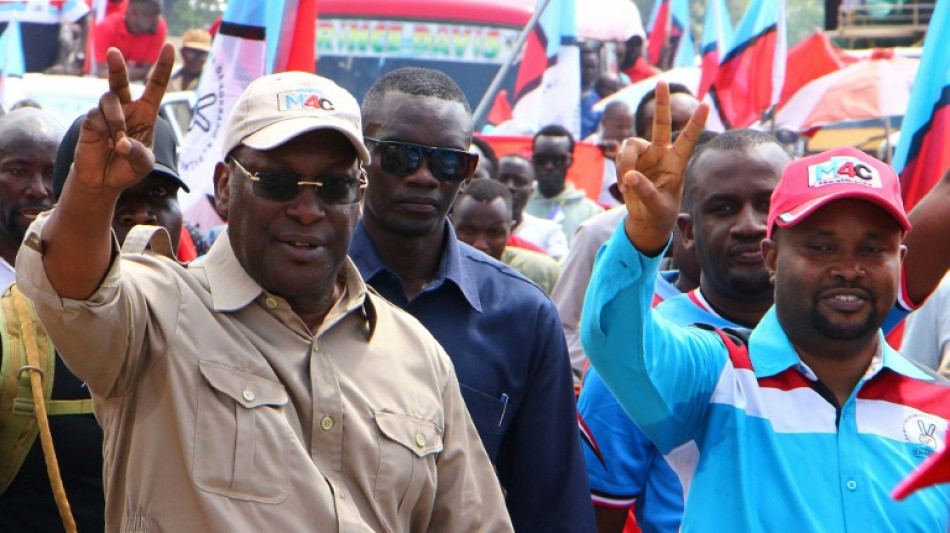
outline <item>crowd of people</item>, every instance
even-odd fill
[[[65,129],[43,110],[24,107],[0,117],[0,344],[0,532],[66,531],[517,531],[521,532],[828,531],[946,531],[950,496],[945,486],[927,487],[897,502],[890,492],[929,458],[943,453],[950,412],[947,311],[950,210],[950,172],[908,213],[893,168],[848,146],[798,159],[770,133],[744,129],[716,133],[702,129],[709,110],[682,86],[659,83],[637,106],[610,104],[584,138],[604,149],[603,190],[596,200],[567,179],[578,139],[559,124],[546,125],[533,134],[529,154],[496,155],[491,143],[475,134],[471,108],[459,85],[440,71],[406,66],[378,78],[360,103],[330,79],[299,71],[262,76],[247,86],[230,115],[214,176],[214,209],[228,223],[207,235],[208,248],[181,218],[175,135],[158,113],[163,94],[176,80],[193,85],[196,54],[174,73],[174,47],[165,43],[150,62],[108,48],[98,65],[111,87],[96,107]],[[160,2],[130,0],[123,13],[144,11]],[[321,99],[318,106],[289,106],[303,94]],[[146,80],[141,98],[132,99],[129,80]],[[200,52],[206,37],[195,31],[184,39]]]
[[[125,58],[130,80],[143,82],[158,59],[160,51],[167,38],[167,24],[163,14],[164,2],[160,0],[106,0],[99,19],[94,19],[91,0],[63,0],[38,2],[30,0],[14,0],[0,4],[0,32],[4,32],[11,23],[19,24],[20,47],[9,45],[4,53],[9,57],[12,50],[23,49],[24,72],[44,72],[52,74],[89,75],[107,76],[106,53],[112,47],[118,48]],[[184,33],[179,51],[181,67],[171,76],[171,90],[195,90],[205,61],[210,51],[212,34],[201,28],[192,28]]]

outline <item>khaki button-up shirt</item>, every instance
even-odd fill
[[[61,299],[48,282],[37,242],[47,217],[43,215],[32,227],[17,259],[19,287],[35,303],[37,312],[66,363],[89,386],[104,435],[107,532],[316,531],[509,531],[510,525],[498,482],[463,402],[451,362],[436,341],[414,319],[368,290],[349,259],[344,266],[345,290],[314,335],[281,296],[267,293],[248,276],[233,254],[227,235],[219,238],[206,257],[186,266],[152,254],[122,254],[112,265],[98,290],[86,301]]]

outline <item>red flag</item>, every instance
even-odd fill
[[[669,37],[669,32],[671,23],[670,4],[670,0],[656,0],[649,24],[647,48],[647,57],[651,65],[658,65],[662,58],[663,49],[667,42]]]
[[[315,35],[317,12],[317,0],[299,0],[290,48],[285,71],[298,71],[315,72]]]
[[[717,75],[710,88],[709,95],[713,101],[723,125],[726,129],[747,127],[760,119],[763,113],[777,104],[783,83],[786,58],[784,0],[753,0],[739,24],[728,52],[722,60]]]
[[[512,117],[512,108],[508,101],[508,91],[502,88],[498,93],[488,114],[487,119],[488,123],[496,126],[511,119]]]
[[[822,76],[840,69],[845,66],[837,49],[826,35],[820,31],[816,31],[812,36],[802,41],[790,49],[787,57],[785,81],[779,103],[779,108],[783,105],[800,89],[809,82]]]

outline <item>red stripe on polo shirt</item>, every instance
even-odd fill
[[[948,388],[943,385],[911,378],[885,368],[865,384],[858,393],[858,398],[866,400],[878,400],[906,406],[946,419],[950,419],[950,404],[947,400]]]
[[[763,388],[773,388],[785,391],[788,391],[799,388],[811,388],[811,382],[799,371],[795,367],[791,367],[776,375],[759,378],[758,381],[759,386]]]
[[[724,332],[718,329],[714,330],[722,339],[728,349],[729,357],[735,369],[754,370],[749,356],[747,346],[737,343],[734,339]]]

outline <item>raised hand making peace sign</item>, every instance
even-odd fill
[[[113,48],[108,51],[107,60],[110,90],[101,97],[98,108],[91,110],[87,115],[79,138],[74,165],[75,173],[74,178],[83,182],[86,186],[96,188],[100,187],[120,191],[136,183],[150,172],[154,164],[154,157],[150,150],[154,134],[154,125],[172,70],[174,59],[174,48],[169,44],[165,44],[141,97],[137,100],[132,100],[125,62],[119,50]]]
[[[709,112],[709,105],[701,104],[675,142],[671,144],[671,125],[669,88],[665,82],[659,82],[656,91],[656,101],[652,142],[634,137],[627,139],[617,159],[619,189],[623,195],[628,214],[625,220],[625,231],[632,244],[645,255],[655,255],[665,247],[678,215],[685,171],[693,148],[704,125]]]
[[[154,165],[154,156],[151,151],[156,117],[170,77],[174,58],[174,46],[165,44],[140,99],[132,100],[125,62],[120,52],[113,48],[108,51],[109,91],[100,98],[98,107],[89,111],[85,118],[77,144],[74,161],[58,204],[43,232],[44,263],[51,284],[62,297],[79,299],[86,298],[96,290],[108,269],[113,257],[112,221],[117,201],[123,190],[135,184],[151,172]]]

